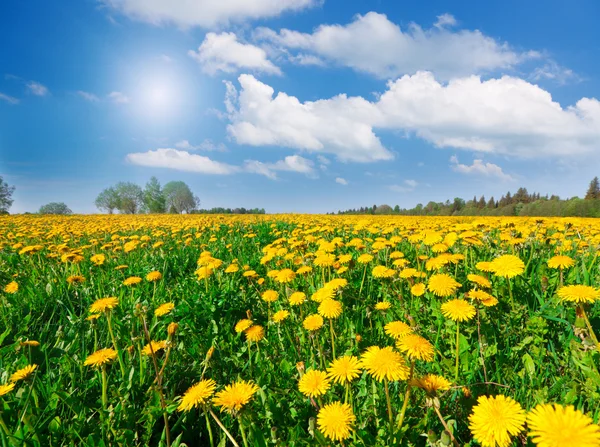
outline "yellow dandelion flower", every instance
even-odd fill
[[[15,388],[15,383],[7,383],[9,384],[1,385],[0,386],[0,396],[6,395],[7,394]]]
[[[272,316],[272,320],[276,323],[279,323],[283,321],[288,318],[290,314],[289,311],[285,310],[281,310],[277,312]]]
[[[349,404],[345,403],[335,402],[326,405],[321,408],[317,416],[317,424],[320,431],[328,438],[334,441],[341,441],[350,437],[352,430],[352,426],[355,422],[356,419]]]
[[[372,261],[373,260],[373,256],[369,254],[362,254],[357,258],[357,262],[360,264],[366,264]]]
[[[525,265],[523,261],[516,256],[512,255],[503,255],[491,261],[490,268],[495,275],[507,278],[511,278],[519,275],[523,273],[525,269]]]
[[[394,321],[387,323],[384,327],[385,333],[390,336],[396,339],[403,337],[412,332],[412,328],[407,324],[403,322],[399,321]]]
[[[87,317],[86,318],[87,321],[94,321],[100,318],[101,314],[99,313],[95,313],[97,314],[92,314]]]
[[[84,362],[84,366],[93,366],[98,367],[108,363],[113,360],[117,358],[117,353],[114,349],[108,348],[104,348],[106,349],[101,349],[88,356]]]
[[[333,319],[339,317],[342,312],[342,305],[339,301],[332,299],[326,299],[322,301],[318,308],[318,313],[322,316],[329,319]]]
[[[375,308],[377,310],[384,311],[390,309],[391,305],[391,303],[387,301],[384,301],[376,303]]]
[[[371,346],[365,351],[361,357],[360,362],[361,367],[366,370],[368,374],[375,378],[378,382],[385,379],[390,381],[405,380],[409,377],[409,369],[405,363],[401,355],[390,347],[381,348],[377,346]]]
[[[155,316],[159,317],[162,316],[169,314],[174,308],[175,307],[174,303],[170,302],[162,304],[154,311]]]
[[[423,360],[428,362],[433,360],[435,353],[434,346],[422,336],[415,334],[408,334],[399,339],[396,344],[397,347],[400,351],[405,352],[409,359]]]
[[[429,374],[420,378],[414,379],[410,384],[424,390],[428,395],[435,396],[438,391],[446,391],[450,389],[451,384],[448,380],[441,376],[433,374]]]
[[[319,329],[323,326],[324,321],[322,316],[318,314],[311,314],[305,318],[303,322],[303,326],[306,330],[311,331],[315,331]]]
[[[540,447],[569,447],[573,446],[582,447],[596,447],[600,446],[600,427],[594,423],[592,419],[570,405],[565,407],[557,404],[539,404],[527,415],[527,423],[529,430],[529,435],[532,439],[534,443]]]
[[[83,276],[79,275],[72,275],[68,277],[66,281],[70,284],[79,284],[84,283],[86,279]]]
[[[491,262],[487,261],[479,261],[481,262],[477,262],[476,267],[479,270],[490,273],[493,272]]]
[[[469,281],[474,283],[481,287],[490,289],[492,285],[490,281],[486,278],[480,275],[474,274],[469,274],[468,273],[467,278]]]
[[[38,365],[36,364],[32,364],[20,369],[13,373],[9,379],[10,382],[16,382],[20,380],[24,380],[26,379],[37,369]]]
[[[146,280],[150,282],[154,282],[158,281],[162,279],[162,274],[158,271],[151,271],[153,272],[149,272],[146,276]]]
[[[27,346],[34,347],[40,346],[40,344],[38,341],[34,340],[28,340],[21,342],[22,347],[23,346]]]
[[[418,284],[414,284],[411,288],[411,292],[413,296],[419,297],[423,295],[425,293],[426,287],[424,283],[416,283]]]
[[[153,352],[155,354],[156,354],[160,351],[166,348],[167,344],[167,340],[157,341],[152,340],[150,343],[146,344],[142,351],[146,356],[151,356]]]
[[[458,288],[462,285],[453,278],[447,274],[434,274],[429,278],[428,285],[428,290],[440,297],[447,297],[455,293]]]
[[[4,292],[12,294],[14,294],[18,291],[19,287],[18,283],[15,281],[13,281],[9,283],[4,287]]]
[[[239,266],[236,264],[231,264],[225,269],[225,273],[235,273],[239,271]]]
[[[511,444],[511,437],[517,435],[523,430],[525,419],[525,413],[520,404],[509,397],[502,395],[489,397],[487,396],[480,396],[472,413],[469,417],[469,427],[471,432],[477,441],[484,447],[509,447]]]
[[[372,276],[376,278],[383,278],[388,277],[387,275],[388,267],[381,265],[377,266],[372,269]]]
[[[547,261],[548,267],[554,269],[564,269],[574,266],[575,262],[571,257],[562,255],[558,255],[553,257]]]
[[[358,358],[354,356],[342,356],[333,361],[327,369],[329,378],[331,378],[334,382],[342,384],[349,383],[360,376],[361,370]]]
[[[90,307],[89,311],[92,313],[100,313],[114,309],[118,305],[119,301],[116,297],[105,297],[107,298],[102,298],[95,301]]]
[[[133,286],[139,284],[142,280],[142,278],[136,276],[132,276],[124,280],[123,283],[126,286]]]
[[[289,300],[290,305],[295,306],[302,304],[306,301],[306,297],[305,293],[301,292],[295,292],[290,295]]]
[[[291,282],[295,279],[296,274],[293,270],[289,269],[282,269],[282,270],[278,272],[274,279],[275,279],[276,282],[283,283],[283,284]]]
[[[245,277],[252,278],[254,277],[256,277],[259,275],[253,270],[248,270],[243,273],[244,278]]]
[[[308,274],[308,273],[312,272],[312,267],[308,266],[301,266],[296,270],[296,274],[299,275]]]
[[[600,290],[590,286],[582,285],[570,285],[558,288],[557,294],[562,301],[581,303],[591,303],[599,299],[600,299]]]
[[[455,299],[444,303],[441,307],[442,314],[446,317],[458,322],[467,321],[471,319],[475,316],[476,311],[475,307],[466,301],[461,299]]]
[[[317,370],[308,370],[301,378],[298,383],[298,388],[301,393],[308,397],[316,397],[325,394],[330,387],[330,382],[327,373]]]
[[[100,266],[104,264],[106,258],[104,254],[98,254],[91,256],[90,261],[97,266]]]
[[[268,290],[264,292],[263,292],[261,296],[262,300],[268,303],[273,302],[277,300],[279,295],[277,291],[272,290]]]
[[[253,321],[250,319],[243,319],[239,321],[238,321],[235,326],[235,332],[238,333],[244,332],[247,329],[253,325]]]
[[[262,326],[258,325],[254,325],[245,330],[244,333],[246,340],[250,342],[257,342],[261,341],[264,337],[264,329]]]
[[[254,383],[242,380],[240,380],[232,384],[228,385],[222,390],[218,392],[213,400],[213,404],[221,408],[221,411],[226,411],[233,413],[240,410],[249,402],[252,397],[260,388]]]
[[[191,386],[184,394],[181,398],[180,403],[178,407],[178,411],[189,411],[194,408],[204,405],[208,403],[216,388],[216,382],[211,379],[204,379],[199,382]]]

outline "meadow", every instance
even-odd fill
[[[0,442],[2,446],[316,446],[497,446],[588,447],[600,445],[600,375],[599,371],[600,289],[600,221],[594,219],[283,215],[261,216],[104,215],[100,216],[0,216]]]

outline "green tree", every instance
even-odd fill
[[[147,211],[154,214],[159,213],[164,213],[166,210],[166,201],[160,184],[157,178],[153,176],[148,182],[145,187],[143,193],[143,199],[144,205]]]
[[[136,214],[140,209],[143,204],[143,192],[139,185],[129,182],[119,182],[115,187],[115,191],[117,198],[117,208],[121,213],[128,214]]]
[[[12,205],[13,201],[12,199],[12,195],[15,189],[15,186],[9,186],[0,175],[0,214],[7,214],[9,209]]]
[[[600,199],[600,183],[598,177],[594,177],[594,178],[590,183],[588,190],[585,196],[585,199],[588,200]]]
[[[173,181],[166,184],[163,189],[163,193],[165,198],[165,205],[167,210],[171,213],[176,213],[180,214],[184,212],[189,213],[198,207],[200,203],[199,199],[194,195],[187,184],[182,181]]]
[[[66,215],[72,214],[71,210],[65,203],[61,202],[52,202],[45,205],[41,206],[38,212],[40,214]]]
[[[98,209],[102,211],[105,211],[109,214],[113,214],[114,210],[119,208],[119,198],[117,193],[114,187],[110,187],[103,190],[98,196],[95,201],[95,204]]]

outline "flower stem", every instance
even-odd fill
[[[384,378],[384,386],[387,404],[388,415],[389,419],[390,427],[390,434],[394,433],[393,432],[393,417],[390,398],[389,393],[388,380]]]
[[[453,434],[450,430],[446,422],[443,418],[438,408],[434,405],[433,407],[440,421],[456,447],[460,447],[460,445],[456,439],[455,438]]]
[[[330,323],[330,329],[332,348],[333,358],[334,362],[336,360],[335,343],[334,338],[333,319],[329,319]]]
[[[414,361],[411,364],[410,372],[406,390],[403,404],[400,415],[398,424],[398,428],[401,429],[402,427],[406,412],[410,398],[411,391],[412,385],[411,387],[411,382],[414,372],[414,368],[415,364]]]
[[[209,407],[209,412],[217,424],[223,431],[230,440],[235,447],[240,447],[239,445],[228,430],[225,427],[219,419]]]
[[[110,311],[107,311],[106,315],[107,317],[107,321],[109,332],[113,345],[114,348],[117,353],[117,355],[122,375],[122,377],[125,377],[125,369],[122,358],[121,357],[121,353],[118,348],[112,327],[111,319],[111,315]]]
[[[204,413],[206,422],[207,429],[209,434],[210,442],[211,447],[214,447],[214,442],[213,435],[208,414],[205,409]]]
[[[459,356],[460,326],[458,320],[456,323],[456,353],[455,374],[455,383],[459,382],[458,381],[459,369]]]
[[[593,329],[586,313],[582,304],[579,304],[579,309],[588,329],[590,336],[594,342],[597,350],[600,351],[600,345]]]
[[[241,416],[238,416],[238,420],[241,434],[242,436],[243,442],[245,447],[248,447],[248,443],[244,427],[243,423],[242,418]]]
[[[106,365],[102,365],[102,369],[101,373],[102,377],[102,406],[104,411],[108,410],[107,409],[107,380]]]

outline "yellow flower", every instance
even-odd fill
[[[428,394],[432,396],[436,395],[437,391],[445,391],[450,389],[451,384],[448,380],[441,376],[432,374],[428,374],[428,375],[415,379],[410,384],[424,390]]]
[[[344,356],[338,358],[332,362],[327,370],[328,372],[328,376],[336,383],[344,384],[349,383],[358,377],[361,373],[359,361],[357,357],[351,356]]]
[[[322,317],[318,314],[311,314],[304,319],[303,324],[304,328],[309,331],[315,331],[321,328],[322,327],[324,322]]]
[[[177,409],[180,411],[189,411],[194,408],[207,404],[214,392],[216,387],[216,382],[211,379],[204,379],[189,388],[188,389],[181,398],[180,404]]]
[[[436,295],[436,296],[445,297],[449,296],[455,293],[457,289],[462,286],[456,280],[447,274],[435,274],[430,277],[428,283],[428,289]]]
[[[123,283],[126,286],[131,286],[139,284],[142,280],[142,278],[136,276],[132,276],[124,280]]]
[[[172,322],[168,325],[167,329],[168,335],[171,337],[173,337],[176,333],[179,327],[178,323]]]
[[[302,292],[295,292],[290,295],[289,300],[290,305],[295,306],[302,304],[306,301],[306,295]]]
[[[493,272],[494,270],[492,268],[491,262],[487,261],[481,261],[476,264],[476,268],[479,270],[486,272]]]
[[[107,298],[102,298],[95,301],[90,307],[89,311],[92,313],[100,313],[114,309],[119,303],[117,297],[105,297]]]
[[[87,321],[94,321],[100,318],[101,314],[99,313],[95,314],[92,314],[87,317],[86,318]]]
[[[372,276],[376,278],[387,278],[392,276],[396,273],[395,272],[394,270],[382,265],[373,268],[372,272]]]
[[[198,280],[201,280],[209,278],[213,273],[213,269],[209,266],[203,266],[198,268],[195,272],[196,275]]]
[[[488,307],[496,305],[499,301],[497,299],[488,293],[480,290],[470,290],[466,295],[468,298],[477,300],[481,302],[484,306]]]
[[[246,277],[251,278],[256,277],[259,275],[253,270],[248,270],[243,273],[243,276]]]
[[[239,333],[243,332],[251,326],[252,326],[253,322],[251,319],[243,319],[239,321],[238,321],[235,327],[235,333]]]
[[[501,395],[489,397],[485,396],[480,396],[472,413],[469,417],[469,427],[471,432],[477,441],[484,447],[509,447],[511,444],[511,436],[515,436],[523,430],[525,419],[525,412],[519,404],[511,398]]]
[[[322,316],[329,319],[333,319],[339,317],[342,312],[342,305],[339,301],[332,299],[326,299],[322,301],[318,308],[318,313]]]
[[[11,382],[16,382],[20,380],[23,380],[27,378],[37,369],[38,365],[34,364],[25,367],[19,370],[12,374],[9,380]]]
[[[277,300],[279,295],[277,291],[272,290],[268,290],[264,292],[263,291],[262,297],[261,295],[262,300],[269,303]]]
[[[352,431],[352,426],[356,419],[349,404],[345,403],[336,402],[326,405],[321,408],[317,416],[317,424],[320,431],[328,438],[334,441],[340,441],[348,438]]]
[[[414,296],[419,297],[423,295],[425,293],[426,287],[424,283],[417,283],[411,287],[411,292]]]
[[[434,357],[435,353],[434,347],[429,341],[417,334],[407,334],[406,336],[402,337],[398,340],[396,345],[399,350],[406,353],[409,359],[415,359],[427,361],[432,361]]]
[[[540,447],[569,447],[573,446],[582,447],[596,447],[600,446],[600,427],[594,423],[592,419],[570,405],[565,407],[557,404],[540,404],[533,409],[527,416],[527,423],[529,430],[529,435],[532,439],[534,443]]]
[[[84,366],[94,366],[96,367],[104,365],[117,358],[117,352],[113,349],[107,348],[105,349],[101,349],[88,356],[84,362]]]
[[[8,393],[14,389],[15,385],[14,383],[7,383],[9,384],[1,385],[0,386],[0,396],[6,395]]]
[[[600,290],[597,289],[590,286],[582,285],[570,285],[558,288],[557,294],[562,301],[574,302],[579,303],[591,303],[599,299],[600,299]]]
[[[289,269],[281,269],[274,278],[276,282],[283,283],[287,283],[292,282],[295,278],[296,274],[293,270]]]
[[[19,287],[18,283],[15,281],[13,281],[9,283],[4,287],[4,292],[12,294],[14,294],[18,291]]]
[[[174,308],[175,307],[174,303],[170,302],[162,304],[155,310],[155,316],[159,317],[162,316],[169,314]]]
[[[272,320],[276,323],[279,323],[283,321],[288,318],[290,314],[289,311],[285,310],[281,310],[277,312],[272,316]]]
[[[467,321],[471,319],[475,316],[476,311],[475,307],[466,301],[461,299],[455,299],[442,304],[441,308],[442,314],[446,317],[458,322]]]
[[[28,340],[21,342],[22,347],[23,346],[27,346],[34,347],[40,346],[40,344],[38,341],[34,340]]]
[[[231,264],[225,269],[225,273],[235,273],[239,271],[239,266],[236,264]]]
[[[327,373],[317,370],[309,370],[300,378],[298,385],[299,391],[307,397],[316,397],[325,394],[330,387],[329,379]]]
[[[334,265],[335,261],[335,255],[331,254],[324,254],[322,255],[317,257],[313,260],[313,264],[317,266],[324,267],[329,267]]]
[[[213,404],[221,408],[221,411],[225,410],[231,413],[241,410],[243,406],[247,404],[255,393],[260,389],[256,384],[243,380],[239,380],[238,382],[228,385],[222,390],[216,394],[213,400]]]
[[[167,344],[166,340],[160,341],[155,341],[153,340],[143,348],[142,352],[147,356],[151,356],[153,352],[155,354],[156,354],[160,351],[166,348]]]
[[[473,282],[479,286],[485,288],[491,288],[491,282],[486,278],[480,275],[474,274],[469,274],[468,276],[467,274],[467,279],[472,282]]]
[[[259,325],[249,327],[244,333],[247,341],[253,342],[257,342],[261,341],[264,337],[264,329],[263,327]]]
[[[77,284],[84,283],[86,278],[80,275],[72,275],[68,277],[66,281],[70,284]]]
[[[153,272],[149,272],[146,276],[146,280],[150,282],[154,282],[158,281],[162,279],[162,274],[158,271],[151,271]]]
[[[369,254],[363,254],[358,257],[357,262],[360,264],[366,264],[372,261],[373,260],[373,256]]]
[[[384,301],[376,303],[375,308],[377,310],[383,311],[387,310],[391,307],[391,303],[387,301]]]
[[[312,267],[308,266],[302,266],[297,269],[296,274],[300,275],[305,274],[312,272]]]
[[[325,284],[324,287],[330,290],[336,291],[347,286],[348,282],[346,279],[342,278],[334,278]]]
[[[572,258],[568,256],[559,255],[553,257],[547,261],[548,267],[554,269],[563,269],[571,267],[576,263]]]
[[[412,332],[411,327],[405,323],[400,321],[393,321],[386,324],[384,328],[385,332],[390,336],[396,339],[403,337]]]
[[[521,259],[516,256],[512,255],[503,255],[491,261],[490,268],[495,275],[507,278],[511,278],[519,275],[523,273],[525,269],[525,265]]]
[[[374,377],[377,381],[381,381],[385,379],[391,381],[404,380],[408,378],[409,370],[400,354],[389,347],[381,348],[377,346],[371,346],[365,351],[361,357],[360,362],[361,367],[365,369],[367,373]]]

